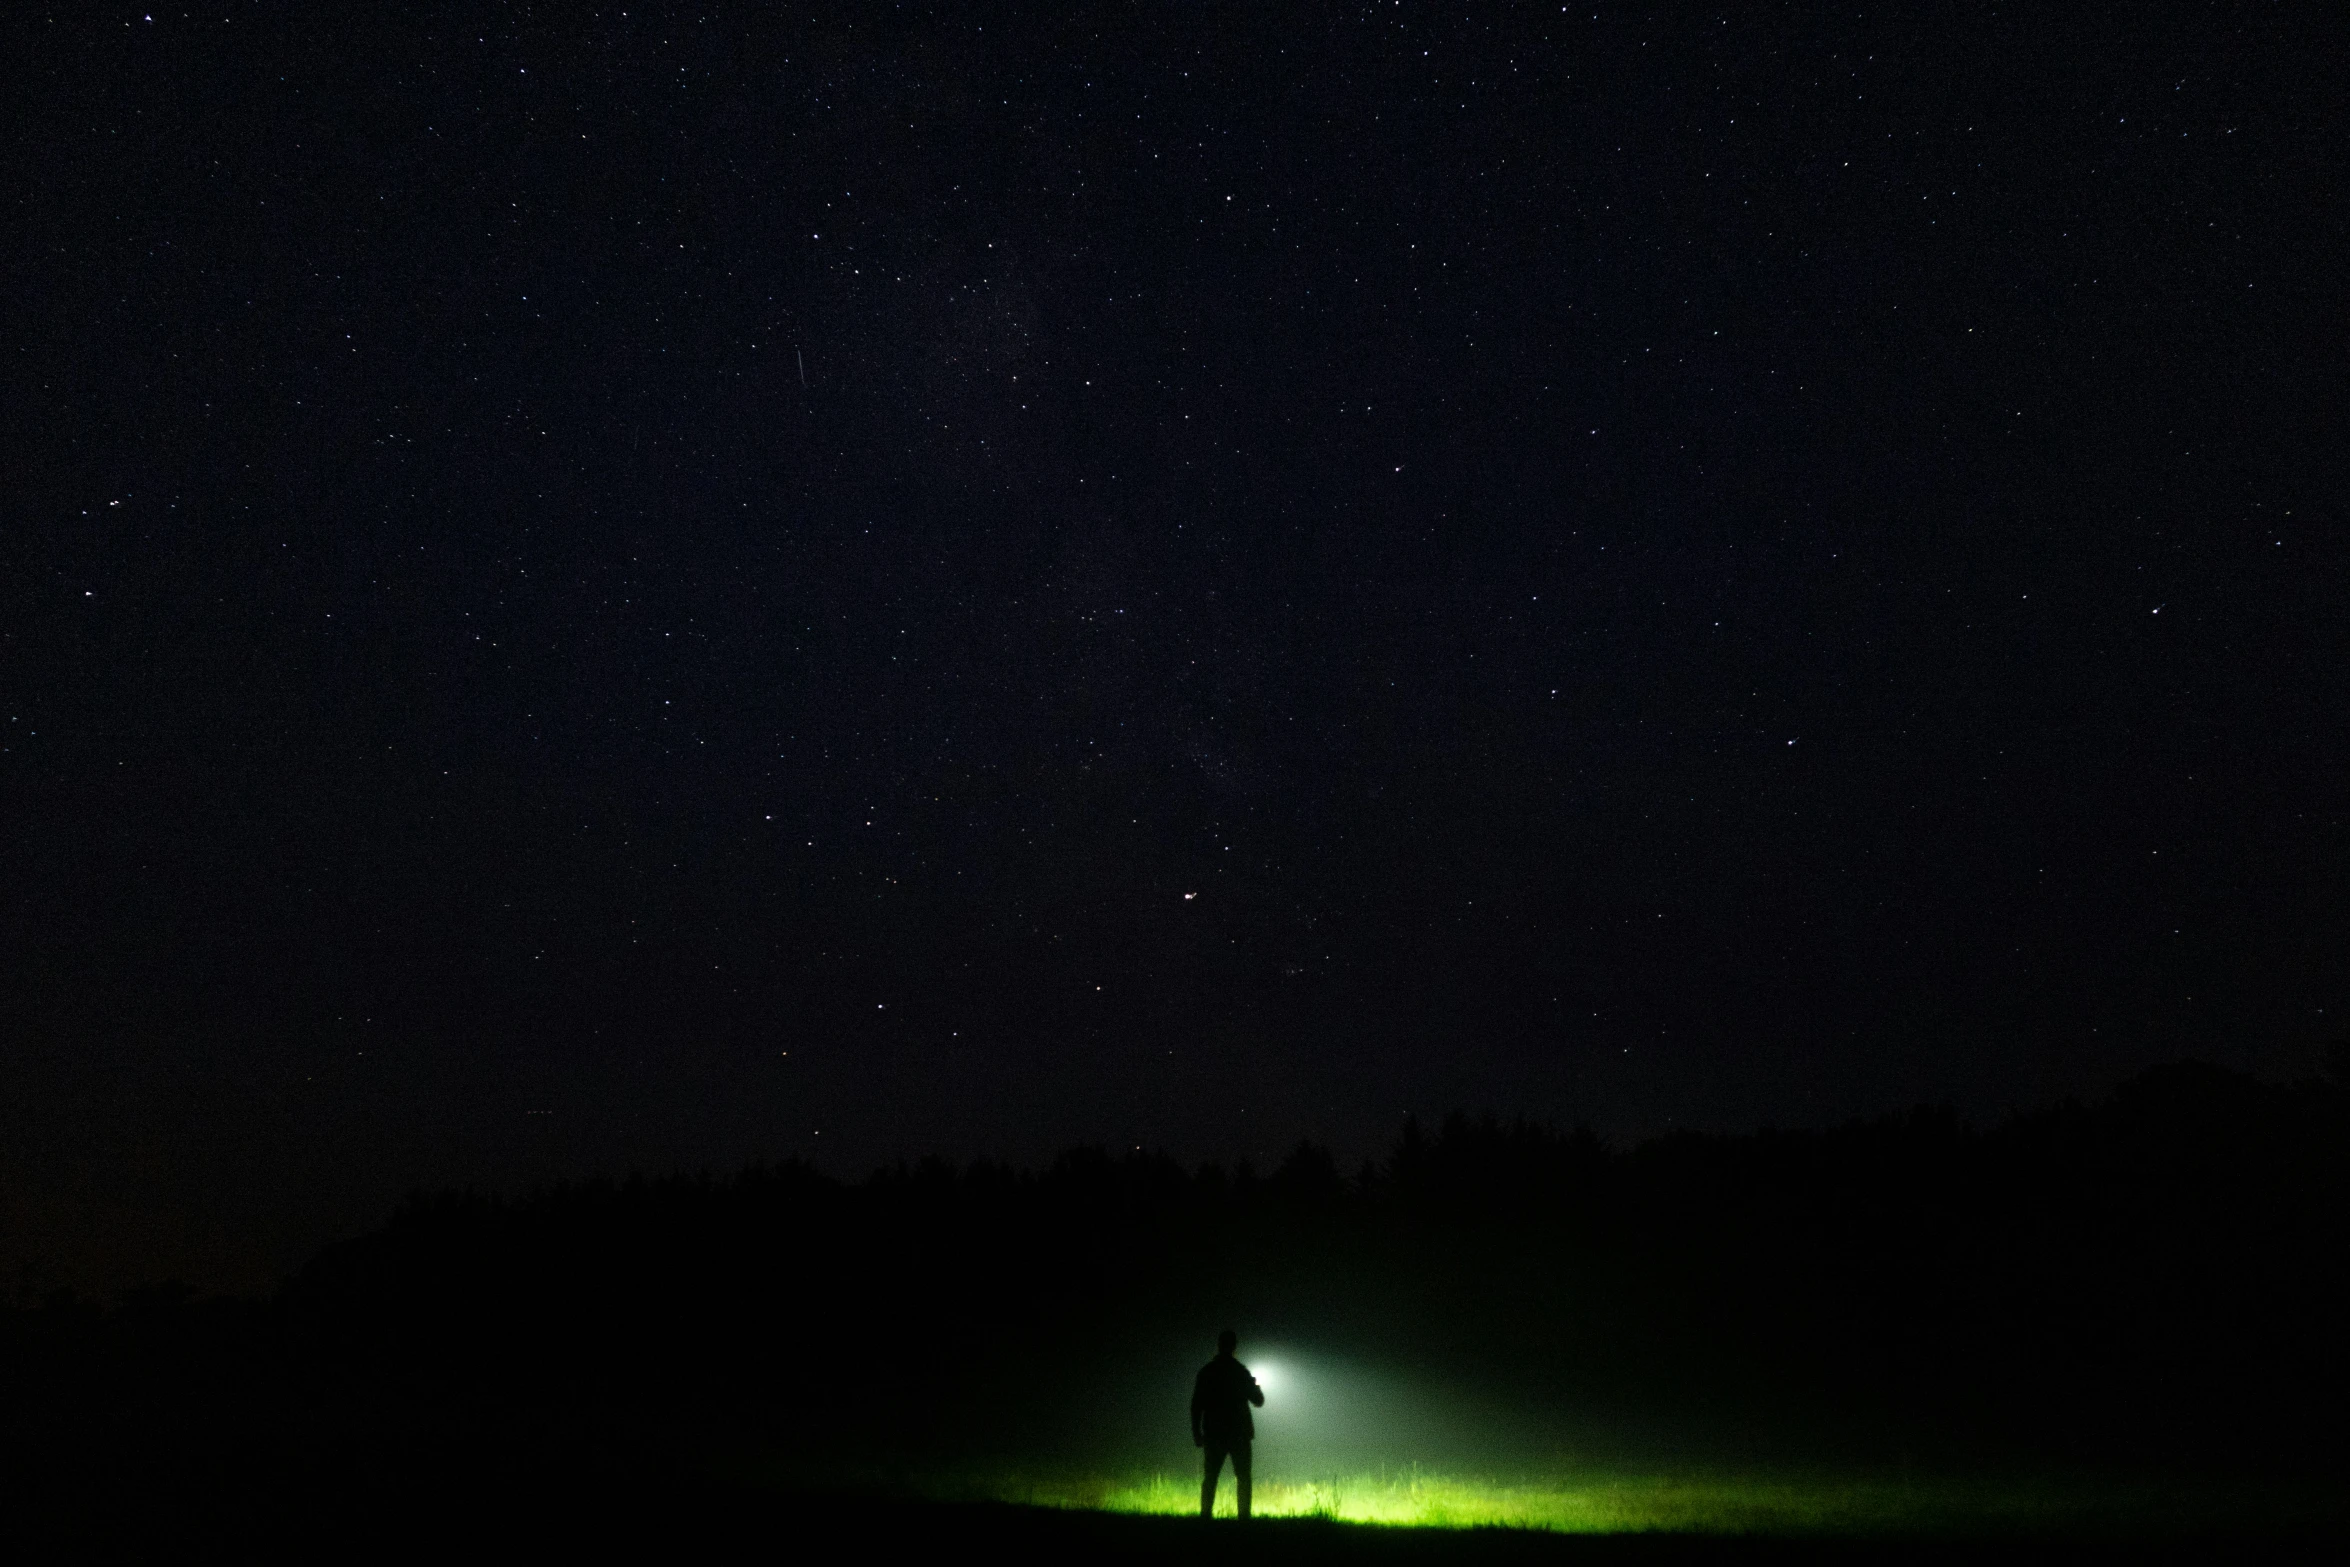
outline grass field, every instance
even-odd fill
[[[1653,1533],[1754,1536],[1889,1536],[2140,1535],[2180,1529],[2302,1532],[2339,1522],[2339,1504],[2311,1493],[2142,1481],[1864,1477],[1757,1473],[1564,1473],[1499,1477],[1435,1472],[1415,1467],[1384,1472],[1265,1478],[1256,1484],[1253,1509],[1260,1517],[1308,1517],[1360,1524],[1447,1529],[1496,1527],[1578,1534]],[[1196,1513],[1198,1481],[1190,1472],[1114,1476],[1006,1474],[926,1487],[935,1496],[1126,1514],[1184,1516]],[[1218,1495],[1219,1515],[1233,1512],[1233,1491],[1228,1473]]]

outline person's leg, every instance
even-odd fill
[[[1250,1518],[1252,1495],[1252,1445],[1248,1440],[1235,1444],[1231,1454],[1236,1483],[1237,1516],[1242,1519]]]
[[[1219,1443],[1209,1442],[1203,1448],[1204,1470],[1201,1491],[1200,1515],[1204,1520],[1211,1517],[1219,1476],[1225,1457],[1225,1451]]]

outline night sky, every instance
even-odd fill
[[[226,0],[208,10],[17,6],[0,31],[0,1259],[10,1291],[169,1274],[252,1288],[413,1187],[807,1158],[846,1175],[899,1155],[1039,1159],[1072,1142],[1274,1162],[1302,1135],[1358,1157],[1451,1108],[1646,1132],[1828,1123],[1930,1100],[1988,1119],[2188,1054],[2281,1077],[2306,1075],[2350,1019],[2350,778],[2343,16],[2325,5],[1582,8],[1491,3],[322,7]]]

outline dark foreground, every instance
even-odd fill
[[[374,1561],[496,1557],[514,1560],[709,1562],[796,1560],[1304,1563],[1795,1563],[2185,1562],[2250,1557],[2264,1561],[2335,1560],[2340,1541],[2263,1532],[2142,1537],[1748,1538],[1653,1534],[1578,1536],[1495,1529],[1400,1529],[1296,1519],[1208,1522],[977,1503],[922,1502],[857,1493],[773,1491],[680,1475],[287,1475],[261,1485],[89,1469],[38,1472],[10,1476],[12,1537],[24,1562],[192,1559]]]
[[[1463,1120],[1403,1135],[1390,1159],[1348,1176],[1325,1151],[1301,1147],[1272,1175],[1079,1149],[1043,1172],[923,1166],[847,1185],[795,1164],[726,1178],[602,1181],[509,1199],[464,1193],[419,1197],[382,1229],[328,1249],[267,1302],[208,1300],[161,1288],[104,1307],[64,1296],[0,1311],[0,1539],[43,1542],[40,1559],[515,1556],[678,1561],[848,1553],[1069,1560],[1616,1559],[2141,1560],[2292,1554],[2297,1520],[2340,1520],[2350,1385],[2350,1094],[2336,1081],[2284,1087],[2186,1065],[2147,1074],[2098,1107],[2067,1107],[1978,1132],[1932,1112],[1819,1134],[1677,1139],[1616,1151],[1589,1135]],[[1602,1412],[1696,1467],[1710,1451],[1866,1473],[1916,1446],[1921,1473],[2122,1476],[2092,1535],[1960,1539],[1929,1532],[1976,1515],[2049,1530],[2081,1511],[1819,1511],[1789,1519],[1909,1528],[1898,1542],[1450,1533],[1265,1519],[1251,1527],[884,1498],[889,1485],[818,1495],[814,1475],[924,1474],[903,1493],[1053,1455],[1104,1463],[1179,1417],[1183,1387],[1218,1322],[1329,1357],[1328,1408],[1377,1408],[1428,1444],[1560,1441],[1557,1411]],[[1052,1497],[978,1485],[948,1494]]]

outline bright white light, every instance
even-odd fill
[[[1258,1360],[1246,1362],[1259,1386],[1269,1401],[1285,1387],[1288,1379],[1285,1368],[1278,1362]]]

